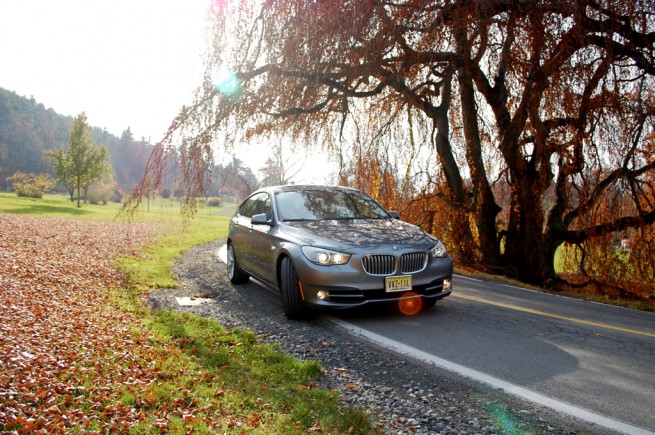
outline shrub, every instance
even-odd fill
[[[106,206],[112,193],[109,187],[109,190],[106,185],[99,184],[101,185],[94,184],[89,187],[87,194],[87,198],[88,202],[94,205],[97,205],[101,203]]]
[[[223,199],[219,197],[210,197],[212,198],[208,198],[206,204],[211,207],[218,207],[222,206],[223,202]]]
[[[31,173],[16,172],[13,176],[8,178],[16,192],[18,196],[41,199],[44,193],[52,190],[55,186],[56,182],[44,175],[39,175]]]
[[[113,190],[113,194],[111,198],[111,201],[115,203],[122,203],[125,194],[122,188],[118,186],[115,186]]]
[[[116,202],[120,202],[122,196],[114,183],[113,179],[105,179],[105,180],[91,184],[88,190],[86,199],[92,204],[97,205],[101,203],[106,206],[109,201]]]

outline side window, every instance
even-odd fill
[[[255,215],[260,214],[265,214],[269,221],[272,217],[272,211],[271,200],[270,196],[266,193],[260,193],[251,197],[244,202],[241,206],[239,210],[239,214],[244,217],[251,218]]]
[[[258,194],[249,198],[243,203],[239,209],[239,214],[244,217],[251,218],[253,215],[259,213],[255,210],[257,209],[258,199],[264,194]]]

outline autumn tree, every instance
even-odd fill
[[[561,243],[581,244],[590,239],[621,230],[651,226],[655,220],[655,204],[644,195],[652,190],[655,157],[643,144],[655,120],[655,19],[651,1],[598,0],[410,0],[395,2],[379,0],[284,1],[248,2],[225,0],[213,4],[211,51],[207,58],[205,80],[192,106],[181,109],[161,147],[174,147],[178,136],[184,137],[186,146],[206,152],[219,137],[222,144],[269,133],[284,134],[338,153],[364,129],[378,141],[407,124],[407,112],[428,127],[428,139],[436,154],[432,169],[439,184],[432,197],[450,209],[447,214],[460,217],[448,227],[466,261],[531,282],[542,283],[555,276],[553,257]],[[598,214],[599,208],[617,191],[635,205],[620,214]],[[408,142],[390,143],[404,153]]]
[[[91,132],[91,127],[88,125],[86,115],[82,113],[71,122],[69,146],[65,151],[63,147],[56,151],[48,153],[49,157],[53,159],[55,175],[66,187],[69,192],[72,202],[77,192],[77,207],[81,208],[81,193],[86,191],[91,183],[99,179],[112,169],[109,163],[109,154],[106,148],[95,145]]]

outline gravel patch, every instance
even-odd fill
[[[176,262],[175,272],[181,285],[179,289],[164,289],[148,295],[147,303],[157,309],[169,309],[215,319],[226,328],[251,329],[263,342],[275,344],[280,351],[301,360],[313,359],[321,362],[325,371],[320,383],[326,388],[340,391],[345,406],[353,406],[366,411],[370,416],[373,425],[390,434],[609,434],[613,432],[579,421],[558,415],[551,411],[514,398],[445,371],[395,353],[353,336],[320,316],[304,321],[289,321],[283,314],[280,300],[277,296],[257,286],[233,286],[225,274],[225,266],[217,257],[217,251],[224,241],[219,240],[190,250]],[[174,298],[186,296],[208,298],[205,302],[196,306],[180,306]]]

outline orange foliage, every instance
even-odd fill
[[[342,182],[365,189],[389,208],[394,208],[452,241],[450,249],[460,261],[541,285],[556,279],[553,259],[561,243],[579,244],[630,229],[644,235],[655,222],[655,208],[649,188],[655,169],[651,127],[655,118],[654,28],[650,3],[609,0],[605,2],[532,1],[519,3],[499,0],[453,1],[449,2],[349,0],[306,2],[280,1],[258,3],[224,0],[221,7],[213,9],[210,47],[203,86],[198,90],[194,105],[180,113],[164,143],[171,147],[178,133],[190,147],[202,150],[212,141],[229,145],[271,132],[340,155]],[[228,95],[210,81],[214,71],[229,64],[241,89],[238,95]],[[424,144],[435,153],[430,163],[421,167],[420,177],[408,178],[406,171],[399,171],[399,158],[411,168],[415,152]],[[190,187],[202,178],[204,152],[191,152],[190,171],[183,176]],[[632,208],[615,208],[616,194],[632,198]]]

